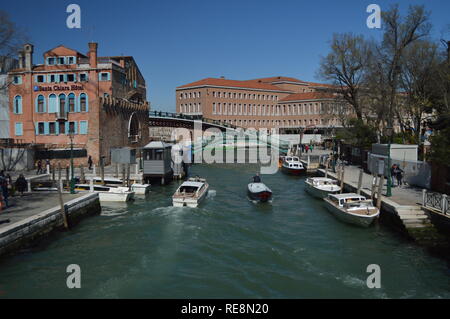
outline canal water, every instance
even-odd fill
[[[148,198],[138,198],[133,203],[112,205],[104,209],[101,215],[85,219],[71,231],[62,233],[33,249],[25,251],[0,262],[0,298],[25,297],[48,298],[450,298],[450,272],[446,263],[427,254],[424,250],[380,225],[365,229],[343,224],[326,211],[322,202],[304,193],[303,178],[287,176],[281,173],[263,176],[263,181],[275,192],[272,205],[256,205],[246,199],[246,185],[257,170],[257,165],[197,165],[192,168],[192,175],[205,176],[210,184],[210,193],[199,209],[172,208],[170,198],[179,183],[163,187],[154,187]],[[68,289],[66,285],[66,266],[77,263],[81,268],[81,289]],[[381,289],[369,289],[366,284],[367,266],[375,263],[381,267]]]

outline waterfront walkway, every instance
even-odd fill
[[[47,192],[39,193],[35,192],[33,193],[27,193],[22,197],[18,196],[10,197],[9,200],[10,207],[0,212],[0,222],[2,221],[9,220],[9,223],[4,223],[0,224],[0,230],[4,227],[8,226],[14,223],[19,222],[27,218],[55,207],[59,205],[59,198],[56,192],[51,193]],[[63,198],[64,203],[87,194],[84,193],[74,194],[64,193]]]

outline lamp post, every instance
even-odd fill
[[[388,165],[387,182],[387,186],[386,197],[391,197],[392,195],[392,185],[391,166],[391,151],[390,153],[391,147],[391,140],[393,133],[393,128],[391,127],[386,127],[386,134],[388,137],[388,160],[387,167]]]

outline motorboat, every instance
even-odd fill
[[[330,194],[334,194],[340,192],[341,187],[337,185],[337,181],[330,178],[320,177],[312,177],[305,180],[305,191],[313,196],[321,199],[325,198]]]
[[[145,184],[135,183],[131,185],[131,191],[135,192],[136,195],[147,195],[150,191],[151,184]]]
[[[98,191],[100,201],[103,202],[127,202],[133,199],[135,194],[132,190],[131,192],[128,187],[112,187],[107,191]]]
[[[126,202],[134,199],[135,191],[130,191],[128,187],[117,187],[97,185],[92,185],[93,191],[99,194],[100,201],[105,202]],[[82,191],[91,191],[91,184],[75,184],[75,190]]]
[[[267,202],[271,200],[272,198],[272,192],[264,183],[258,182],[260,183],[252,183],[248,184],[248,188],[247,191],[249,199],[252,200],[262,202]]]
[[[300,157],[294,156],[285,156],[282,164],[281,169],[284,173],[292,175],[298,175],[302,174],[306,172],[306,170],[299,158]]]
[[[367,227],[371,225],[375,219],[379,216],[379,212],[378,208],[374,207],[371,200],[367,200],[364,196],[353,193],[345,193],[343,194],[329,194],[327,198],[324,199],[327,209],[336,217],[342,221],[359,226]]]
[[[186,206],[196,208],[200,203],[206,196],[208,192],[209,186],[205,179],[196,177],[197,178],[189,178],[187,181],[183,182],[174,194],[172,198],[174,207],[182,207]]]

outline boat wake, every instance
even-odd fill
[[[216,195],[216,190],[209,190],[206,198],[214,198]]]

